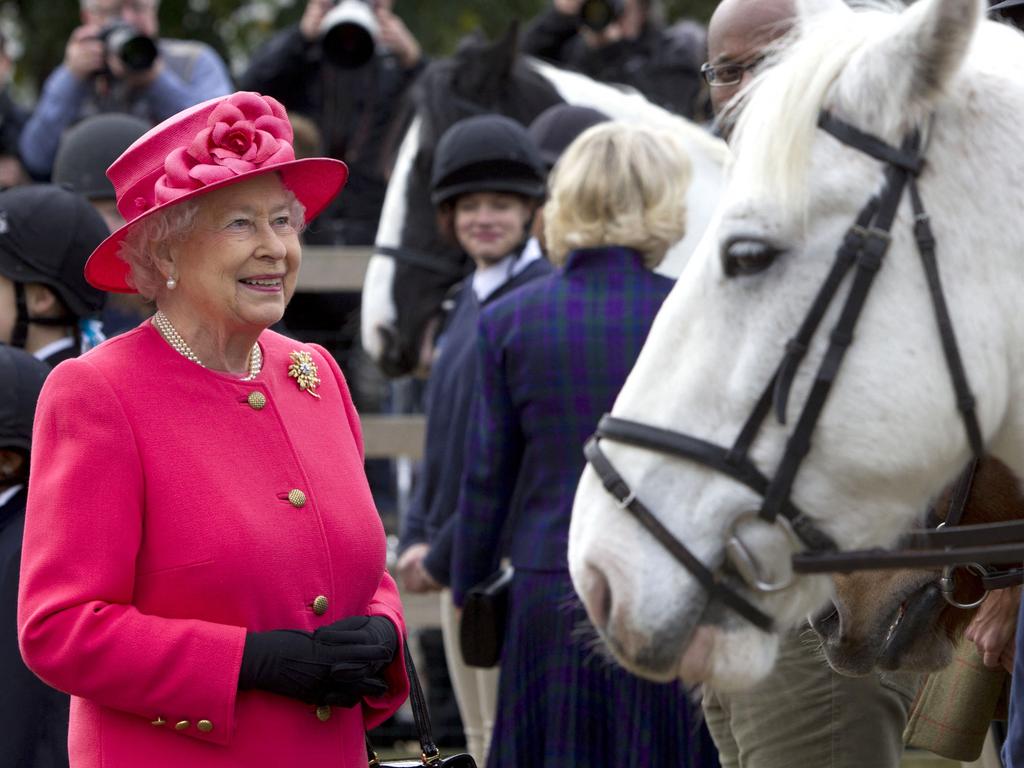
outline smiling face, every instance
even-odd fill
[[[454,205],[454,230],[456,239],[479,269],[499,261],[510,254],[522,241],[526,234],[525,230],[534,208],[523,198],[514,194],[487,192],[478,192],[459,196]]]
[[[209,193],[201,197],[194,229],[186,240],[171,249],[171,262],[160,266],[166,276],[173,275],[177,281],[176,289],[162,293],[159,304],[171,303],[202,319],[203,325],[229,334],[238,330],[263,329],[279,321],[294,291],[301,259],[301,252],[298,233],[302,222],[295,220],[292,198],[276,174],[265,174]]]

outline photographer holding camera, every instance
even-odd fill
[[[306,236],[307,242],[356,245],[373,244],[386,188],[386,181],[381,152],[403,94],[425,65],[420,45],[393,8],[393,0],[308,0],[301,22],[277,33],[253,55],[248,68],[239,79],[240,88],[274,96],[291,112],[301,113],[313,120],[321,131],[324,153],[349,164],[348,195],[338,197]]]
[[[62,133],[78,120],[96,113],[121,112],[133,114],[154,124],[186,108],[212,98],[230,93],[233,88],[228,70],[218,54],[206,44],[196,41],[159,39],[158,0],[79,0],[82,25],[73,31],[66,46],[64,61],[46,80],[35,110],[22,132],[19,145],[25,165],[34,178],[45,179],[49,177]]]
[[[523,35],[522,52],[580,72],[598,81],[631,86],[659,105],[685,117],[700,120],[709,118],[706,94],[700,75],[700,67],[705,57],[706,29],[690,19],[665,28],[660,0],[553,0],[552,6],[531,21]]]

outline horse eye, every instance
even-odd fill
[[[726,243],[721,252],[721,258],[726,276],[730,277],[755,274],[768,268],[782,251],[761,240],[746,238],[739,238]]]

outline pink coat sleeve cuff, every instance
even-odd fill
[[[363,705],[365,726],[368,731],[388,719],[405,701],[409,694],[409,681],[404,664],[404,644],[406,640],[406,628],[402,614],[400,600],[395,582],[389,574],[385,573],[373,601],[368,608],[368,615],[384,616],[393,622],[398,632],[399,644],[394,659],[385,671],[385,679],[388,685],[388,692],[380,697],[364,698]]]

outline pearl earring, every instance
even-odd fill
[[[166,280],[166,286],[168,290],[173,290],[176,288],[177,282],[175,278],[172,276]]]

